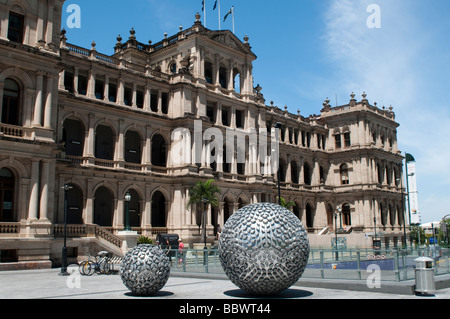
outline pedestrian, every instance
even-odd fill
[[[169,258],[170,264],[172,267],[172,256],[171,247],[170,243],[168,239],[166,239],[166,245],[165,249],[167,250],[166,254]]]
[[[220,239],[220,235],[222,230],[219,224],[218,223],[217,228],[216,239],[218,240]]]
[[[184,250],[184,245],[182,241],[182,239],[178,239],[179,244],[178,249],[178,266],[181,266],[182,262],[183,264]]]

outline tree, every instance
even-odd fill
[[[189,198],[187,204],[187,209],[189,210],[192,204],[197,204],[201,203],[203,211],[202,214],[202,223],[203,227],[202,230],[202,234],[205,246],[206,248],[206,213],[208,209],[208,205],[211,205],[213,207],[219,207],[219,201],[216,196],[216,194],[220,194],[221,192],[220,188],[214,185],[213,186],[214,179],[211,179],[203,183],[202,181],[196,183],[196,185],[190,189],[188,194]]]
[[[290,210],[294,207],[296,206],[295,202],[291,201],[288,202],[287,203],[285,199],[281,197],[281,206],[289,210]]]

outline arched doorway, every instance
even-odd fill
[[[224,203],[223,209],[224,217],[224,224],[225,224],[232,214],[233,202],[227,198],[225,198]]]
[[[346,226],[351,226],[351,209],[349,204],[344,204],[342,207],[342,213],[343,225]]]
[[[6,168],[2,168],[0,171],[0,222],[14,222],[15,192],[15,177],[13,173],[10,169]]]
[[[152,199],[152,205],[151,203],[152,211],[152,222],[151,222],[153,227],[166,227],[166,201],[165,196],[159,191],[157,191],[153,194]]]
[[[334,230],[334,224],[333,219],[334,215],[333,212],[333,208],[329,203],[326,208],[327,218],[327,225],[329,228],[329,230]]]
[[[130,194],[129,211],[129,219],[130,227],[139,227],[141,226],[141,222],[140,201],[140,197],[137,191],[133,189],[131,189],[127,192]]]
[[[74,185],[70,185],[71,187],[67,192],[67,224],[83,224],[83,192],[78,186]]]
[[[300,211],[300,206],[296,201],[295,204],[293,207],[293,212],[296,217],[300,220],[301,220]]]
[[[311,205],[308,203],[307,203],[305,208],[306,218],[306,225],[308,228],[312,228],[314,225],[314,220],[313,211]]]
[[[102,186],[97,189],[95,193],[94,208],[94,224],[104,227],[111,227],[113,220],[114,201],[114,197],[110,190]]]

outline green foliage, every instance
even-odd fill
[[[189,211],[191,205],[200,203],[213,206],[214,207],[219,207],[219,201],[215,195],[221,192],[220,188],[212,184],[215,180],[211,179],[205,182],[200,181],[193,187],[189,191],[189,197],[188,201],[186,205]]]
[[[288,209],[289,210],[290,210],[294,207],[296,206],[295,202],[291,201],[287,202],[282,196],[281,199],[281,206]],[[278,197],[277,198],[278,200]]]
[[[145,236],[142,235],[137,238],[137,242],[138,246],[140,244],[154,244],[153,240]]]

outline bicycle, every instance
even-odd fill
[[[79,266],[79,270],[80,274],[87,276],[91,276],[95,273],[108,275],[113,273],[113,268],[109,257],[108,256],[109,252],[100,252],[95,258],[94,260],[91,260],[91,256],[88,256],[88,260],[81,262]]]

